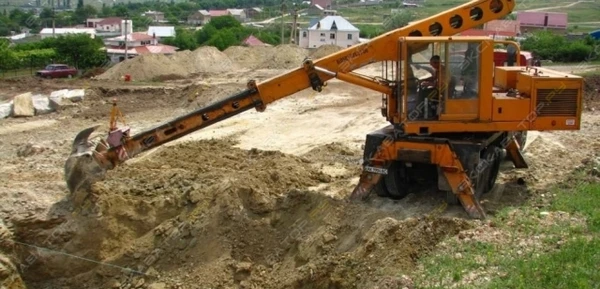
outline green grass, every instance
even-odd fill
[[[464,238],[455,238],[448,240],[430,255],[419,260],[419,269],[412,274],[418,288],[448,288],[452,286],[460,288],[596,288],[600,282],[600,272],[597,267],[600,262],[600,208],[597,204],[600,199],[600,183],[593,183],[583,172],[579,172],[565,184],[557,186],[546,193],[545,197],[534,196],[529,204],[514,208],[506,208],[490,219],[493,225]]]
[[[569,242],[556,252],[543,255],[539,257],[529,260],[516,260],[507,264],[514,273],[510,274],[505,278],[497,278],[492,281],[488,288],[593,288],[600,283],[600,274],[596,268],[600,262],[600,239],[587,240],[582,238],[579,238]]]
[[[600,76],[600,69],[595,69],[597,70],[583,72],[581,73],[575,73],[575,74],[583,77]]]
[[[383,16],[391,14],[391,8],[382,6],[366,6],[364,7],[349,7],[337,9],[339,13],[353,23],[379,23],[383,22]],[[597,16],[600,9],[600,2],[593,2],[591,3],[582,3],[566,8],[559,8],[552,10],[543,10],[551,12],[564,12],[568,13],[569,22],[587,22],[600,21]],[[422,19],[455,7],[467,2],[463,0],[450,0],[446,1],[440,0],[432,0],[425,3],[423,7],[415,8],[410,9],[416,14],[416,19]],[[517,1],[515,11],[519,11],[546,7],[567,5],[573,3],[565,0],[525,0],[521,1]],[[587,32],[595,30],[595,26],[577,27],[576,32]],[[299,22],[308,22],[311,17],[299,17]],[[285,21],[291,21],[292,17],[284,17]]]
[[[568,13],[568,22],[591,22],[600,21],[600,18],[598,17],[600,9],[600,2],[585,2],[583,3],[579,3],[573,6],[567,8],[563,8],[548,10],[544,10],[550,12],[564,12]],[[596,27],[600,27],[600,24],[596,26]]]

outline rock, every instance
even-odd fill
[[[116,279],[112,278],[108,280],[105,285],[106,288],[119,288],[121,287],[121,283]]]
[[[65,93],[64,98],[66,98],[73,102],[78,102],[83,100],[85,94],[85,90],[83,89],[77,89],[73,90],[70,90],[66,95]]]
[[[66,94],[67,94],[69,90],[67,89],[61,89],[63,90],[54,91],[50,94],[50,98],[61,98]]]
[[[145,279],[144,278],[140,278],[136,280],[135,283],[134,287],[137,288],[139,288],[143,286],[145,282]]]
[[[42,152],[46,149],[43,147],[29,143],[22,146],[17,149],[17,156],[22,157],[28,157]]]
[[[74,103],[82,101],[84,97],[85,93],[85,89],[77,89],[73,90],[63,89],[64,90],[53,91],[50,95],[49,99],[53,109],[58,109],[61,107],[74,105]]]
[[[236,267],[236,271],[234,275],[234,280],[238,281],[242,281],[247,279],[250,276],[252,268],[252,263],[248,262],[239,262]]]
[[[166,284],[164,283],[153,283],[148,286],[148,289],[164,289],[166,288]]]
[[[159,275],[158,271],[153,267],[149,267],[145,273],[148,276],[154,277],[158,277]]]
[[[35,109],[33,105],[32,96],[30,92],[26,93],[15,96],[13,104],[13,115],[19,117],[17,116],[27,117],[34,116],[35,114]]]
[[[35,114],[37,115],[41,115],[50,113],[54,111],[55,111],[55,109],[51,104],[49,98],[43,95],[37,94],[39,95],[36,95],[32,96],[33,105],[35,110]]]
[[[236,273],[245,272],[250,272],[252,268],[252,263],[250,262],[241,262],[237,264],[236,269]]]
[[[191,203],[195,204],[199,202],[202,198],[202,194],[198,190],[194,190],[190,192],[189,191],[188,199]]]
[[[337,236],[334,235],[328,232],[327,232],[322,236],[323,238],[323,242],[326,243],[326,244],[331,242],[337,240]]]
[[[11,116],[13,112],[13,101],[9,101],[11,102],[0,104],[0,119],[3,119]]]

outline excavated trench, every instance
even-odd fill
[[[65,287],[70,288],[123,288],[129,284],[143,288],[153,283],[192,288],[197,284],[207,287],[256,286],[263,288],[361,288],[365,286],[387,286],[407,284],[408,280],[397,278],[398,272],[409,272],[420,255],[433,249],[438,242],[471,226],[467,220],[434,216],[427,218],[406,218],[405,212],[390,209],[390,201],[384,206],[351,203],[307,189],[322,184],[341,184],[349,181],[353,172],[334,178],[320,171],[312,159],[268,151],[232,149],[232,141],[214,141],[181,144],[158,152],[154,156],[109,172],[107,180],[93,187],[92,196],[76,215],[68,214],[51,220],[25,219],[13,223],[14,240],[25,240],[34,245],[54,250],[50,252],[25,246],[17,246],[16,255],[21,264],[29,259],[21,274],[29,288]],[[315,159],[346,149],[337,144],[316,149]],[[66,200],[53,207],[56,216],[65,213],[70,204]],[[93,263],[92,259],[106,264]]]

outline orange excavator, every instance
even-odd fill
[[[317,60],[306,59],[298,68],[261,82],[250,80],[245,90],[213,104],[168,121],[156,127],[131,136],[128,129],[122,130],[113,127],[106,142],[96,146],[88,139],[97,126],[79,132],[74,141],[72,152],[65,165],[65,177],[70,191],[85,190],[93,183],[104,178],[105,173],[139,154],[251,109],[263,112],[268,104],[308,88],[321,92],[327,81],[335,78],[348,83],[371,89],[382,94],[382,114],[390,124],[366,135],[363,170],[359,182],[349,198],[361,201],[373,192],[382,197],[397,199],[405,197],[411,188],[419,183],[432,184],[445,193],[447,202],[461,205],[472,218],[484,218],[486,214],[479,201],[480,197],[492,189],[498,175],[500,162],[507,158],[518,168],[528,168],[521,152],[528,130],[579,130],[581,121],[583,78],[546,69],[524,66],[494,66],[494,49],[498,43],[487,37],[452,36],[510,14],[515,6],[514,0],[476,0],[386,33],[365,43],[355,45]],[[373,63],[382,63],[382,77],[365,76],[352,71]],[[426,80],[415,77],[417,68],[431,65],[432,77]]]

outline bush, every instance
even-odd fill
[[[15,51],[14,54],[18,61],[22,63],[23,67],[42,67],[50,63],[57,58],[57,52],[53,49],[49,48],[47,49],[38,49],[26,51]]]
[[[561,62],[577,62],[589,60],[596,56],[595,46],[600,45],[600,42],[594,40],[589,37],[581,40],[573,41],[569,41],[563,36],[546,31],[541,31],[535,33],[523,41],[521,49],[527,51],[535,52],[540,58]]]
[[[358,24],[356,26],[360,31],[359,37],[364,38],[373,38],[383,34],[384,30],[384,27],[380,25],[359,24]]]

